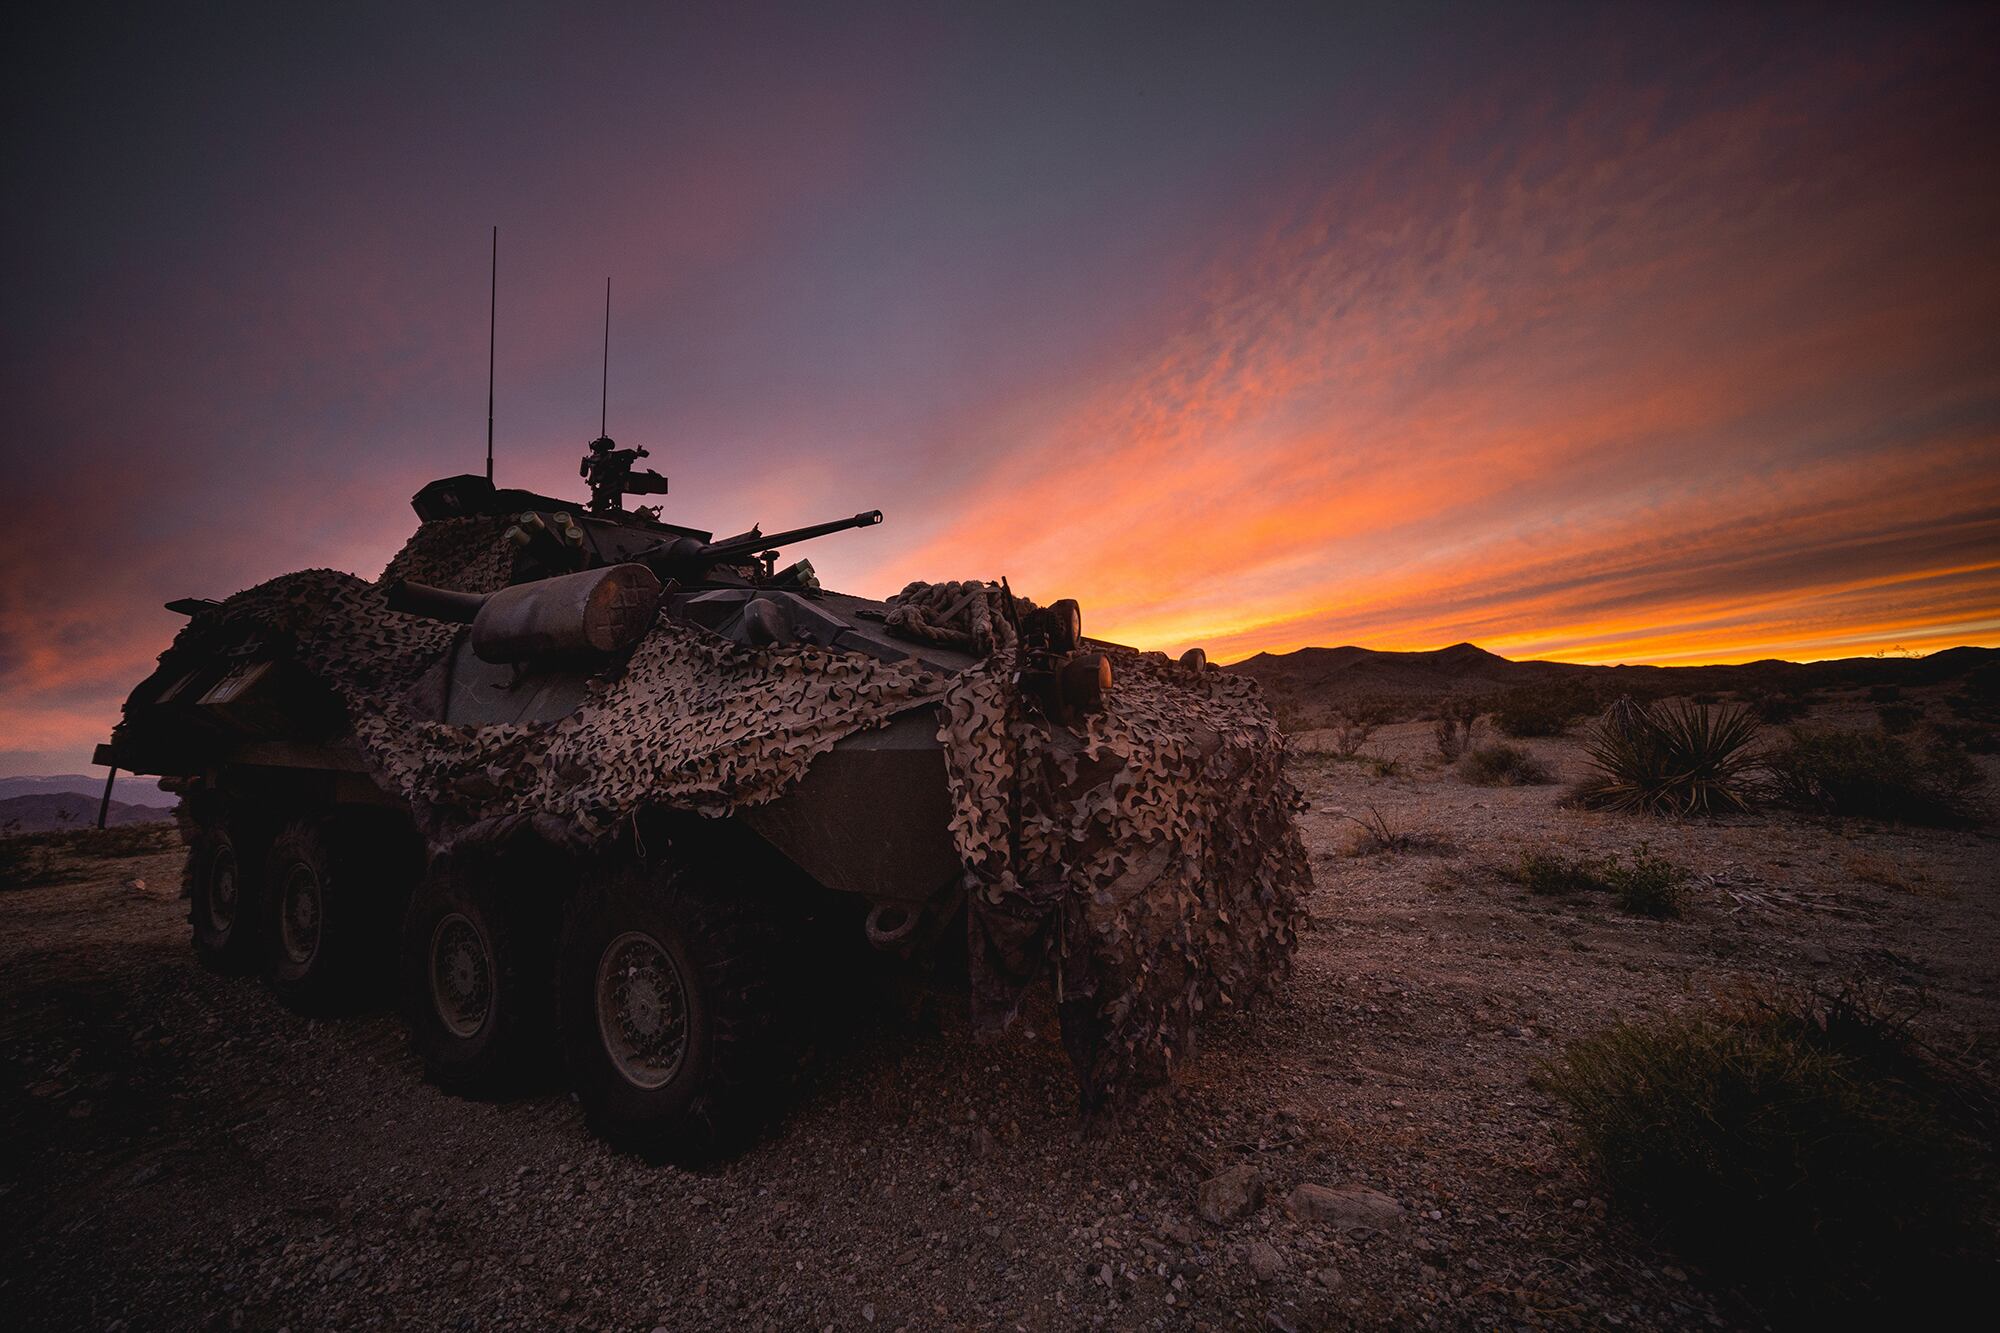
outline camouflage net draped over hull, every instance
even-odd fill
[[[919,706],[938,705],[953,807],[952,835],[966,868],[975,1025],[984,1033],[1004,1027],[1045,970],[1055,982],[1067,1045],[1088,1099],[1097,1102],[1170,1072],[1204,1010],[1248,1003],[1288,969],[1310,872],[1292,816],[1298,799],[1282,773],[1283,741],[1251,682],[1227,673],[1183,667],[1157,655],[1117,651],[1105,710],[1074,729],[1049,724],[1012,687],[1018,649],[994,584],[911,585],[898,598],[915,633],[976,637],[993,645],[987,662],[957,676],[804,645],[752,650],[663,615],[629,658],[593,679],[582,707],[556,723],[463,727],[425,720],[417,705],[425,676],[451,646],[458,628],[387,609],[386,582],[395,577],[483,592],[505,585],[512,566],[493,519],[448,519],[425,524],[376,584],[324,569],[285,576],[233,597],[203,623],[246,623],[288,639],[298,660],[334,687],[377,780],[405,799],[434,843],[483,838],[530,823],[542,837],[576,846],[595,843],[644,806],[720,815],[778,797],[839,740]]]

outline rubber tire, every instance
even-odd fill
[[[264,923],[257,870],[227,823],[198,828],[192,838],[185,871],[193,951],[204,968],[223,975],[240,975],[255,971],[261,956],[261,929]],[[218,928],[211,914],[211,898],[218,874],[226,867],[234,873],[237,900],[230,926]]]
[[[558,974],[560,1028],[572,1082],[594,1131],[616,1146],[656,1159],[701,1162],[747,1142],[769,1108],[759,1100],[783,1065],[784,1046],[776,1037],[776,989],[771,981],[783,939],[770,916],[742,894],[720,894],[689,869],[653,869],[622,862],[591,875],[572,897],[561,940]],[[615,939],[633,930],[651,936],[675,963],[686,991],[690,1030],[686,1054],[676,1075],[658,1088],[643,1089],[620,1074],[604,1044],[596,1008],[597,972],[602,954]]]
[[[266,862],[264,898],[264,976],[268,986],[286,1006],[306,1014],[326,1014],[349,1009],[380,976],[388,950],[385,931],[370,933],[369,924],[380,915],[381,885],[371,882],[362,849],[336,845],[336,823],[331,817],[299,820],[285,827],[273,842]],[[320,918],[319,940],[311,957],[300,963],[287,954],[282,924],[289,879],[295,870],[308,871],[317,881]]]
[[[401,998],[412,1046],[433,1083],[460,1095],[488,1095],[513,1089],[552,1063],[557,906],[552,895],[543,903],[532,897],[532,887],[507,874],[496,857],[449,858],[436,861],[411,898],[401,935]],[[438,923],[454,912],[466,917],[483,938],[492,970],[494,999],[487,1019],[472,1036],[460,1036],[444,1023],[431,996],[431,948]]]

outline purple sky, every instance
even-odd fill
[[[727,532],[884,508],[886,526],[812,548],[829,584],[882,595],[912,577],[1008,576],[1033,596],[1080,595],[1092,629],[1165,649],[1201,641],[1223,658],[1320,642],[1427,648],[1468,636],[1501,652],[1592,660],[1721,660],[2000,642],[2000,300],[1994,21],[1978,8],[1555,7],[709,7],[570,18],[540,6],[343,6],[315,18],[286,7],[75,7],[8,50],[4,480],[10,520],[0,541],[0,773],[77,770],[176,625],[167,597],[221,594],[306,565],[377,572],[412,525],[406,497],[430,477],[479,468],[484,435],[487,227],[501,226],[497,459],[502,482],[566,494],[596,421],[602,280],[614,281],[609,429],[673,477],[670,517]]]

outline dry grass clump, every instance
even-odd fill
[[[1744,1000],[1673,1018],[1620,1024],[1573,1045],[1537,1076],[1542,1086],[1569,1107],[1575,1139],[1604,1181],[1615,1206],[1658,1230],[1671,1245],[1791,1320],[1893,1313],[1905,1320],[1948,1299],[1939,1285],[1967,1272],[1985,1237],[1979,1181],[1991,1168],[1980,1142],[1991,1130],[1991,1102],[1978,1086],[1936,1060],[1910,1034],[1909,1014],[1853,992]]]
[[[1400,854],[1419,852],[1450,855],[1458,850],[1448,839],[1423,831],[1397,828],[1374,807],[1369,807],[1367,817],[1349,817],[1356,827],[1345,853],[1350,857],[1363,857],[1378,854]]]
[[[1849,873],[1862,882],[1913,894],[1929,894],[1935,892],[1934,882],[1929,874],[1921,868],[1907,865],[1891,859],[1863,852],[1858,852],[1845,857],[1845,866]]]
[[[1969,822],[1973,812],[1970,796],[1984,776],[1963,751],[1942,743],[1923,748],[1882,732],[1827,732],[1794,735],[1789,744],[1766,759],[1777,798],[1798,808],[1823,814],[1877,819],[1892,822],[1948,826]]]
[[[1546,765],[1523,747],[1501,742],[1475,748],[1464,754],[1458,764],[1458,771],[1465,780],[1476,785],[1493,786],[1541,785],[1553,781],[1553,776]]]
[[[1686,816],[1747,810],[1757,761],[1752,750],[1760,726],[1745,706],[1706,707],[1686,701],[1669,700],[1641,705],[1626,698],[1618,700],[1588,734],[1584,748],[1597,773],[1578,788],[1576,798],[1591,808]]]

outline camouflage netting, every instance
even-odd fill
[[[1093,1103],[1171,1072],[1203,1011],[1247,1003],[1288,969],[1310,873],[1292,817],[1298,798],[1282,772],[1283,741],[1251,681],[1230,673],[1185,667],[1157,655],[1116,651],[1106,709],[1073,729],[1049,723],[1013,688],[1019,651],[996,584],[913,584],[891,602],[891,622],[910,639],[975,645],[988,660],[959,676],[803,645],[752,650],[663,615],[628,660],[593,679],[582,707],[554,724],[460,727],[423,719],[416,710],[418,682],[451,644],[457,628],[387,609],[387,582],[396,577],[479,592],[505,585],[513,564],[493,519],[426,522],[377,583],[323,569],[285,576],[233,597],[199,627],[243,621],[289,639],[299,660],[334,686],[376,779],[408,800],[427,836],[440,845],[530,826],[553,842],[594,844],[643,807],[671,807],[716,816],[777,797],[839,740],[922,704],[937,704],[955,814],[950,828],[967,869],[974,1021],[983,1033],[1003,1028],[1042,975],[1053,978],[1069,1051]]]

